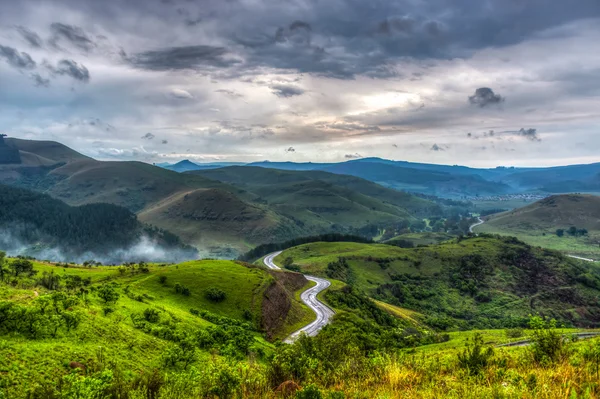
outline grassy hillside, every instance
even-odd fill
[[[350,176],[343,176],[317,171],[288,171],[247,166],[243,167],[231,167],[212,170],[196,171],[190,173],[236,186],[258,196],[257,202],[265,203],[272,209],[297,221],[302,226],[315,226],[312,233],[321,233],[325,228],[338,226],[338,229],[361,227],[368,224],[441,213],[440,207],[433,202],[404,193],[384,188],[371,182]]]
[[[487,219],[485,223],[475,228],[475,232],[484,232],[513,235],[532,245],[537,245],[595,259],[600,257],[600,197],[591,195],[571,194],[565,195],[552,196],[527,206],[493,216]],[[575,236],[568,233],[568,229],[573,226],[579,229],[587,229],[587,234]],[[565,230],[563,236],[557,236],[557,229]]]
[[[176,352],[182,336],[204,340],[190,361],[206,361],[212,356],[229,356],[243,358],[250,353],[262,355],[273,348],[263,337],[281,336],[299,323],[305,324],[312,320],[293,292],[303,290],[307,282],[301,275],[282,272],[272,273],[263,269],[229,261],[196,261],[173,265],[131,265],[119,267],[82,267],[33,262],[33,271],[14,276],[11,268],[5,267],[0,275],[0,343],[0,397],[18,398],[37,392],[38,397],[49,397],[35,390],[70,374],[69,362],[83,363],[90,374],[111,363],[125,373],[122,378],[131,379],[130,371],[149,373],[172,360],[169,356]],[[212,289],[222,292],[224,299],[208,299]],[[17,260],[1,261],[10,265]],[[291,313],[292,306],[301,316]],[[186,288],[188,292],[178,291],[178,287]],[[109,299],[104,292],[114,293]],[[269,318],[264,312],[269,309]]]
[[[556,330],[543,321],[533,330],[495,330],[460,332],[441,335],[421,332],[418,326],[423,316],[408,309],[369,299],[347,286],[335,285],[338,289],[326,295],[338,312],[333,322],[314,338],[303,338],[290,345],[265,341],[265,310],[281,312],[268,319],[286,318],[277,331],[307,322],[282,315],[294,313],[298,295],[305,286],[295,273],[274,272],[229,261],[200,261],[174,265],[130,265],[121,268],[68,266],[34,262],[33,271],[14,275],[13,259],[0,258],[0,321],[0,397],[13,399],[40,398],[172,399],[181,398],[281,398],[288,388],[298,398],[389,397],[407,397],[488,398],[506,390],[521,398],[586,397],[597,380],[595,354],[600,341],[573,343],[562,341],[559,334],[574,330]],[[557,346],[487,349],[492,345],[526,336],[539,337]],[[212,289],[221,289],[225,296],[222,300],[211,300],[205,295]],[[277,299],[284,294],[293,305],[282,306]],[[418,357],[413,346],[428,343],[418,348]]]
[[[181,236],[186,243],[194,245],[209,256],[233,257],[261,243],[279,242],[302,236],[333,232],[347,233],[368,225],[405,219],[420,218],[441,212],[440,206],[431,201],[385,188],[363,179],[320,172],[288,172],[252,167],[230,167],[184,174],[139,162],[101,162],[83,156],[58,143],[11,140],[11,145],[47,161],[20,165],[10,165],[0,168],[0,182],[44,192],[71,205],[80,205],[103,202],[122,206],[140,215],[141,220]]]
[[[554,317],[566,323],[583,326],[600,324],[600,304],[597,299],[600,292],[600,270],[584,262],[564,257],[559,253],[531,247],[512,238],[490,237],[485,236],[454,241],[422,248],[406,249],[379,244],[339,243],[311,243],[286,250],[276,258],[276,262],[282,262],[289,256],[301,271],[342,280],[375,298],[409,309],[423,313],[425,323],[436,328],[495,328],[522,325],[530,314],[539,313]]]
[[[48,165],[60,163],[65,163],[82,160],[89,160],[92,159],[60,143],[52,141],[44,141],[26,140],[14,138],[6,138],[4,141],[8,146],[19,150],[23,165],[32,166]]]

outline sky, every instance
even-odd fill
[[[157,163],[189,159],[196,162],[253,161],[335,162],[365,157],[482,167],[507,166],[542,166],[600,162],[600,1],[596,0],[285,0],[20,0],[0,0],[0,131],[12,137],[59,141],[91,157],[104,160],[136,160]]]

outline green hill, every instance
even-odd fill
[[[23,254],[33,255],[53,260],[76,259],[97,257],[105,262],[119,262],[123,256],[130,256],[139,259],[155,259],[160,256],[153,250],[145,254],[141,242],[146,239],[149,245],[172,254],[172,259],[191,258],[196,255],[192,248],[183,246],[177,237],[166,231],[161,231],[144,225],[138,221],[136,215],[125,208],[111,204],[97,203],[74,207],[44,194],[0,184],[0,248]],[[130,251],[137,246],[140,251]]]
[[[280,242],[302,236],[333,232],[349,233],[367,225],[393,222],[406,219],[414,220],[443,212],[441,206],[428,200],[386,188],[359,178],[322,172],[290,172],[254,167],[231,167],[187,173],[180,173],[139,162],[101,162],[86,157],[58,143],[7,139],[10,145],[24,153],[35,155],[37,161],[25,162],[21,165],[7,165],[0,167],[0,182],[46,193],[71,205],[81,205],[102,202],[122,206],[138,214],[142,221],[172,232],[210,256],[233,257],[261,243]]]
[[[108,360],[120,370],[152,374],[153,370],[175,362],[174,366],[181,366],[180,361],[204,362],[215,356],[229,356],[242,359],[252,353],[259,356],[274,348],[264,338],[286,337],[298,323],[305,324],[311,321],[311,312],[296,300],[295,291],[302,290],[307,283],[303,276],[293,273],[271,272],[264,269],[230,261],[196,261],[173,265],[129,265],[125,267],[95,267],[65,266],[34,262],[32,271],[14,277],[7,267],[0,275],[0,334],[2,341],[0,348],[0,391],[5,397],[18,398],[27,396],[48,397],[41,390],[45,385],[47,390],[70,372],[69,363],[76,362],[85,366],[88,373],[95,373]],[[198,348],[184,356],[179,356],[181,338],[193,339]],[[8,272],[17,284],[8,284]],[[222,297],[208,295],[211,291],[220,292]],[[18,260],[8,259],[8,265]],[[36,367],[25,367],[33,362]]]
[[[531,244],[559,250],[572,254],[593,258],[600,257],[600,197],[591,195],[575,194],[568,194],[549,197],[527,206],[487,218],[485,223],[475,228],[475,232],[487,232],[517,236],[521,239]],[[569,234],[569,229],[573,227],[578,230],[585,229],[587,234]],[[562,236],[557,235],[557,230],[565,230]]]
[[[426,247],[406,249],[380,244],[336,243],[310,243],[286,250],[274,260],[280,264],[288,257],[304,272],[342,280],[373,297],[424,314],[426,324],[438,328],[495,328],[522,325],[531,313],[540,313],[574,325],[587,326],[600,324],[600,304],[597,300],[600,290],[600,271],[587,263],[564,257],[560,253],[531,247],[513,238],[487,237],[470,238]]]
[[[271,209],[293,220],[312,234],[318,234],[332,229],[342,231],[367,225],[393,221],[401,219],[413,219],[442,212],[441,207],[431,201],[419,198],[409,194],[389,189],[359,178],[317,171],[289,171],[245,166],[188,172],[189,174],[198,175],[232,185],[257,196],[256,202],[265,204]]]

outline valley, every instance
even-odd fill
[[[522,398],[535,391],[521,381],[508,383],[501,373],[542,381],[548,398],[564,390],[547,368],[587,385],[594,379],[592,351],[597,349],[600,324],[600,275],[598,245],[599,197],[587,194],[548,194],[534,184],[564,177],[562,170],[481,169],[367,159],[334,164],[216,163],[198,167],[188,163],[160,167],[139,162],[96,161],[58,143],[5,139],[8,147],[18,152],[20,163],[0,164],[0,250],[0,288],[0,398],[93,397],[100,392],[110,398],[127,391],[127,398],[236,397],[258,398],[313,397],[397,397],[411,390],[407,397],[468,397],[484,397],[507,385]],[[596,172],[593,166],[574,168],[588,178]],[[483,353],[490,353],[483,364],[468,363]],[[551,350],[542,345],[549,340],[557,347]],[[32,362],[43,374],[26,368]]]

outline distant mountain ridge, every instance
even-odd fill
[[[579,191],[600,191],[600,163],[551,167],[532,167],[524,168],[512,167],[478,168],[456,165],[443,165],[389,160],[373,157],[335,163],[289,162],[277,162],[263,161],[235,165],[247,167],[257,167],[293,171],[324,171],[332,173],[360,177],[393,189],[452,198],[502,195],[536,191],[542,193],[561,193]],[[197,164],[186,162],[180,166],[172,165],[167,168],[183,172],[198,170],[216,169],[225,165],[213,164]]]

